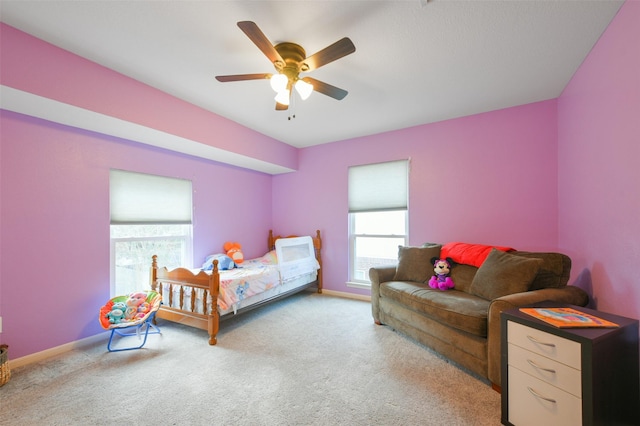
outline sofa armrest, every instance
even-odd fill
[[[566,286],[561,288],[549,288],[513,294],[501,297],[492,301],[489,308],[487,329],[488,370],[488,377],[491,382],[496,385],[501,386],[501,328],[500,315],[503,311],[537,303],[546,300],[580,306],[587,306],[589,298],[585,291],[575,286]]]
[[[372,313],[375,323],[381,324],[379,316],[379,309],[380,287],[381,283],[393,280],[396,272],[396,266],[382,266],[378,267],[369,268],[369,276],[371,284],[371,297]]]

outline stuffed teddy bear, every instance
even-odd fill
[[[111,310],[105,315],[111,324],[118,324],[125,320],[126,303],[122,302],[115,302],[111,308]]]
[[[446,290],[454,288],[454,283],[452,279],[448,276],[452,267],[454,263],[451,258],[441,259],[435,257],[431,259],[434,266],[434,271],[435,275],[431,277],[428,284],[432,288],[442,290]]]
[[[240,244],[236,242],[226,242],[223,247],[226,253],[233,261],[237,265],[241,264],[244,259]]]

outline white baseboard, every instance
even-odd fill
[[[333,296],[346,298],[360,300],[369,302],[371,301],[371,297],[366,295],[362,295],[332,290],[323,289],[322,294]]]
[[[43,361],[47,359],[75,349],[81,348],[108,339],[110,332],[108,331],[99,334],[75,341],[59,346],[12,360],[10,359],[8,363],[10,369],[16,368],[37,362]]]

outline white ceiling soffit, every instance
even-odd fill
[[[144,126],[47,98],[5,86],[0,86],[0,108],[61,124],[129,140],[194,156],[274,175],[295,171],[288,168],[217,148],[212,146]]]
[[[43,1],[1,0],[1,21],[35,36],[263,134],[296,147],[305,147],[455,118],[558,97],[624,1],[620,0],[522,0],[292,1],[71,1],[53,0]],[[356,52],[308,73],[313,77],[350,92],[341,102],[315,92],[306,102],[295,98],[289,112],[275,111],[274,94],[266,80],[220,83],[213,78],[218,75],[274,72],[271,63],[235,24],[244,20],[255,21],[272,43],[291,41],[302,45],[310,55],[346,36],[356,45]]]

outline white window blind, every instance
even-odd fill
[[[395,161],[350,167],[348,179],[349,191],[349,213],[397,210],[406,210],[408,205],[408,178],[409,160],[404,160]]]
[[[110,208],[111,224],[115,225],[130,224],[192,224],[192,183],[188,180],[132,172],[120,170],[110,170]]]

